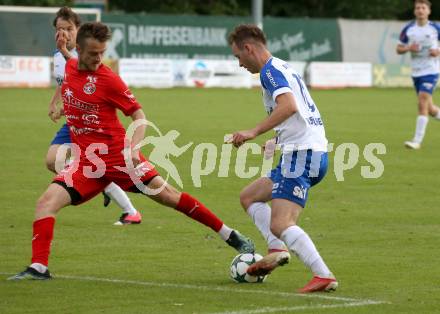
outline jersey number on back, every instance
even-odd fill
[[[312,100],[307,97],[303,83],[303,82],[299,76],[295,74],[292,74],[293,76],[296,80],[300,88],[302,96],[310,111],[313,112],[315,111],[315,105]]]

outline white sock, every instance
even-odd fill
[[[233,230],[226,225],[224,223],[221,228],[218,232],[218,233],[223,240],[225,241],[229,239],[230,235]]]
[[[266,203],[260,202],[256,202],[251,204],[247,210],[248,215],[250,216],[260,232],[262,234],[268,245],[268,250],[286,250],[284,243],[279,239],[270,231],[271,215],[271,207]]]
[[[436,119],[439,120],[440,120],[440,110],[438,110],[437,114],[432,117]]]
[[[45,273],[48,267],[40,263],[33,263],[28,267],[30,267],[36,270],[41,273]]]
[[[414,139],[413,141],[420,144],[423,140],[428,122],[429,121],[427,116],[421,115],[420,114],[417,118],[416,123],[416,129]]]
[[[104,192],[121,208],[124,213],[128,213],[130,215],[135,215],[137,212],[127,195],[118,185],[113,182],[112,182],[105,188]]]
[[[281,238],[290,250],[297,255],[300,260],[316,275],[320,277],[325,278],[334,277],[319,254],[314,244],[308,235],[300,227],[295,225],[296,226],[291,226],[282,232]]]

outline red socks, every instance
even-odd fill
[[[48,265],[48,260],[50,252],[50,248],[53,237],[54,226],[55,222],[55,217],[46,217],[41,219],[34,221],[33,226],[32,252],[32,258],[31,263],[40,263],[46,266]]]
[[[212,229],[216,232],[220,230],[224,223],[213,213],[201,203],[190,195],[183,192],[179,201],[177,205],[176,210],[180,211],[186,215]]]
[[[47,266],[50,252],[51,243],[53,238],[55,219],[54,217],[46,217],[41,219],[34,221],[33,226],[32,253],[32,258],[31,263],[39,263]],[[176,209],[195,220],[211,228],[216,232],[220,230],[224,223],[213,213],[201,203],[187,193],[182,193]]]

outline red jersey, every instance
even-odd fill
[[[126,116],[130,115],[141,107],[126,85],[117,74],[113,73],[110,68],[102,64],[96,71],[78,70],[78,59],[71,59],[66,63],[64,80],[62,86],[62,96],[67,123],[69,127],[72,142],[78,144],[83,154],[88,146],[93,143],[103,143],[107,145],[108,149],[108,156],[102,155],[101,158],[107,158],[116,153],[120,154],[124,146],[125,130],[117,116],[116,109],[120,109]]]

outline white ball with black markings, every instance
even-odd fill
[[[233,260],[230,267],[230,275],[232,279],[236,282],[241,283],[259,283],[264,281],[267,276],[252,276],[246,273],[249,266],[263,258],[260,254],[243,253],[236,256]]]

